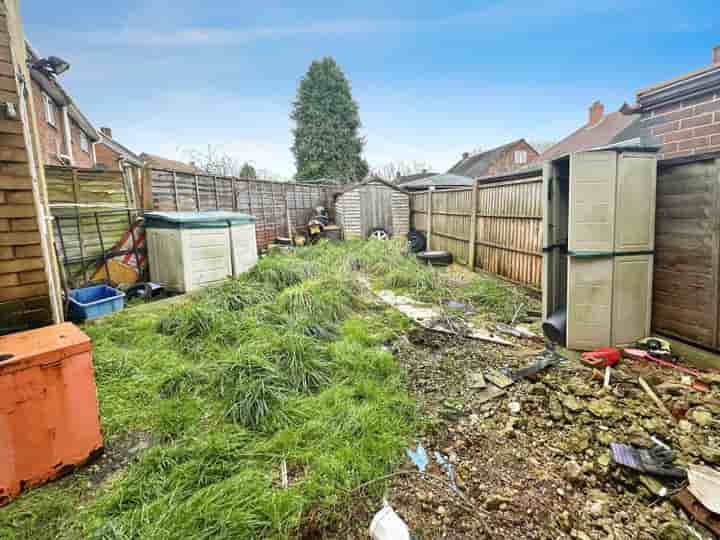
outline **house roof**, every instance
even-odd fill
[[[426,178],[440,174],[436,172],[424,171],[424,172],[407,175],[401,176],[398,177],[395,183],[397,185],[403,185],[409,182]]]
[[[146,153],[141,153],[139,157],[145,165],[155,168],[160,169],[174,170],[174,171],[192,174],[200,174],[204,172],[202,170],[190,164],[175,160],[168,159],[160,156]]]
[[[104,144],[123,159],[139,167],[143,167],[143,159],[123,145],[114,140],[113,138],[109,137],[101,131],[98,131],[100,138],[100,143]]]
[[[448,173],[455,175],[469,177],[473,178],[487,175],[490,168],[507,150],[516,145],[526,141],[522,138],[486,151],[475,154],[462,159],[449,169]]]
[[[432,186],[436,188],[442,189],[459,188],[473,185],[473,178],[466,176],[448,173],[444,173],[406,183],[402,185],[402,188],[413,191],[424,190]]]
[[[537,160],[544,161],[559,156],[583,150],[615,144],[630,139],[645,139],[650,135],[640,122],[641,114],[628,114],[618,111],[605,115],[597,124],[590,126],[584,125],[556,144],[544,151]]]
[[[27,40],[26,47],[28,59],[31,64],[29,69],[31,78],[38,84],[43,91],[47,94],[61,107],[67,107],[68,115],[80,128],[88,137],[92,142],[96,142],[100,140],[98,132],[93,126],[89,120],[80,110],[75,103],[73,99],[58,81],[55,76],[46,74],[45,72],[32,67],[32,63],[40,59],[40,56]]]

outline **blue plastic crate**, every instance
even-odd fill
[[[71,290],[70,294],[69,303],[70,318],[74,320],[93,320],[124,308],[124,303],[125,293],[124,293],[106,285],[98,285]]]

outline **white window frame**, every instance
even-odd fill
[[[80,136],[79,141],[80,149],[84,152],[89,154],[90,152],[89,144],[89,140],[86,134],[81,129],[80,132]]]
[[[514,163],[517,164],[523,164],[527,163],[528,155],[527,151],[525,150],[515,150],[514,153]]]
[[[54,102],[51,97],[47,94],[43,92],[43,97],[45,112],[46,120],[48,124],[54,127],[57,127],[57,108]]]

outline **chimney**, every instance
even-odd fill
[[[462,158],[463,160],[468,158],[470,154],[468,153],[470,152],[463,152],[462,154]]]
[[[100,130],[106,137],[111,138],[112,138],[112,129],[108,127],[101,127]]]
[[[589,113],[588,126],[593,126],[599,123],[603,119],[604,113],[604,105],[600,101],[596,101],[589,107]]]
[[[713,48],[713,64],[715,65],[719,65],[720,63],[720,45]]]

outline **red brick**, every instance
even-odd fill
[[[660,150],[661,153],[676,152],[679,146],[675,143],[672,144],[666,144],[661,147]]]
[[[707,146],[710,142],[708,137],[699,137],[701,138],[696,138],[681,142],[677,145],[679,150],[685,150],[694,149],[702,147]]]
[[[666,143],[674,142],[687,139],[693,136],[693,129],[688,129],[686,130],[673,132],[663,137],[663,142]]]
[[[714,124],[707,126],[699,127],[694,130],[694,136],[705,136],[720,133],[720,123]]]
[[[700,104],[695,106],[695,114],[699,114],[717,111],[720,111],[720,100],[717,100],[702,104]]]
[[[674,103],[662,106],[654,110],[655,115],[660,115],[675,111],[681,108],[682,104],[678,102],[679,103]]]
[[[656,127],[652,128],[652,134],[656,136],[671,132],[680,129],[680,124],[679,120],[674,122],[669,122],[665,124],[660,125]]]
[[[681,123],[681,129],[701,126],[706,125],[712,123],[713,117],[712,113],[708,113],[683,120]]]
[[[682,109],[672,113],[665,115],[664,118],[667,121],[671,121],[680,120],[692,117],[694,114],[693,107]]]

